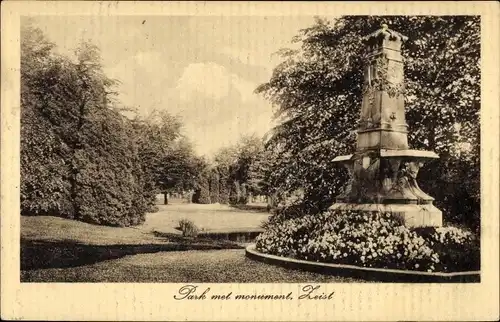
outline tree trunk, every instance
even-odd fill
[[[168,193],[166,192],[164,192],[164,205],[168,205]]]

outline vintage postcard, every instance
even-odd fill
[[[9,1],[2,3],[1,204],[1,319],[29,320],[174,321],[353,321],[499,320],[499,28],[500,8],[496,2],[249,2]]]

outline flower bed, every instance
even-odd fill
[[[412,270],[434,272],[451,272],[479,270],[479,241],[471,232],[454,227],[412,229],[405,227],[397,216],[389,213],[371,213],[329,211],[316,215],[306,215],[299,218],[287,219],[273,218],[266,226],[266,231],[256,238],[256,249],[261,252],[274,255],[319,262],[354,265],[369,267]]]

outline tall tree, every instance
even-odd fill
[[[23,213],[39,215],[58,215],[98,224],[125,226],[138,224],[144,221],[145,205],[143,190],[139,184],[142,174],[138,169],[137,155],[129,122],[113,108],[111,99],[115,82],[103,73],[98,48],[88,43],[83,43],[76,49],[74,59],[54,54],[51,50],[55,47],[45,40],[40,30],[29,25],[24,25],[21,34],[22,129],[21,153],[22,165],[22,201]],[[44,143],[38,146],[37,130],[43,130]]]
[[[252,188],[256,187],[251,183],[252,169],[254,163],[256,163],[261,153],[263,153],[264,147],[262,138],[255,135],[249,135],[241,138],[237,143],[232,146],[223,148],[219,150],[214,159],[215,165],[220,179],[219,192],[219,197],[223,202],[240,203],[246,203],[249,199],[249,194],[258,192]]]
[[[255,159],[251,164],[249,168],[248,181],[249,188],[251,192],[257,195],[262,195],[269,196],[273,194],[273,188],[270,183],[270,178],[272,174],[273,165],[276,161],[277,156],[271,149],[267,149],[260,150]]]
[[[237,157],[235,179],[240,182],[245,184],[249,181],[250,177],[250,169],[253,163],[255,163],[259,155],[263,151],[264,147],[262,138],[255,135],[249,135],[241,138],[237,145]]]
[[[200,172],[196,181],[195,192],[193,196],[193,202],[201,204],[211,204],[210,193],[210,168],[206,162],[204,166]]]
[[[36,215],[53,214],[57,216],[74,216],[74,210],[73,203],[71,199],[71,186],[69,182],[70,170],[69,160],[71,151],[54,129],[49,119],[44,116],[49,98],[46,90],[49,85],[48,81],[54,78],[56,59],[53,53],[55,45],[46,39],[42,32],[30,24],[23,24],[21,31],[21,170],[21,209],[23,214]],[[51,78],[46,76],[51,73]]]
[[[216,168],[215,167],[211,167],[210,172],[209,183],[209,187],[210,199],[211,203],[220,203],[220,177],[218,172]]]
[[[237,151],[236,146],[231,146],[222,148],[217,152],[214,158],[214,166],[217,171],[219,175],[219,202],[225,204],[229,203],[230,199],[231,190],[233,185],[233,180],[235,175],[235,171],[237,162]]]
[[[167,195],[173,191],[181,191],[193,188],[195,179],[198,173],[198,163],[191,143],[182,134],[182,122],[178,117],[171,115],[167,110],[157,111],[155,110],[146,117],[136,116],[133,122],[138,140],[139,152],[144,172],[148,178],[147,183],[147,189],[153,194],[160,192],[164,194],[164,203],[168,204]]]
[[[175,191],[183,191],[193,189],[200,169],[199,161],[196,156],[189,141],[185,137],[172,142],[172,145],[162,159],[161,164],[157,170],[158,174],[158,185],[165,195],[170,192]]]

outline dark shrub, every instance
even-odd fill
[[[230,195],[230,185],[227,178],[222,173],[220,174],[219,183],[219,203],[223,204],[227,204],[229,203]]]
[[[240,188],[240,184],[236,181],[234,181],[231,186],[231,188],[229,196],[229,203],[235,205],[233,204],[238,204],[240,200],[240,195],[241,193]]]
[[[244,205],[248,203],[249,199],[249,194],[247,189],[247,185],[245,184],[241,184],[240,187],[240,195],[238,201],[239,204],[243,204]]]
[[[70,171],[70,166],[68,159],[70,152],[68,148],[53,131],[49,123],[28,105],[23,105],[21,119],[21,211],[23,215],[50,215],[66,217],[70,218],[74,216],[74,209],[70,191],[71,185],[69,181]],[[23,97],[26,98],[27,92],[22,92]]]
[[[210,200],[209,181],[206,173],[202,173],[199,178],[198,185],[193,196],[193,203],[204,204],[211,204]]]
[[[220,201],[220,185],[219,183],[220,179],[218,174],[216,170],[215,169],[210,172],[209,190],[210,198],[211,203],[219,203]]]

